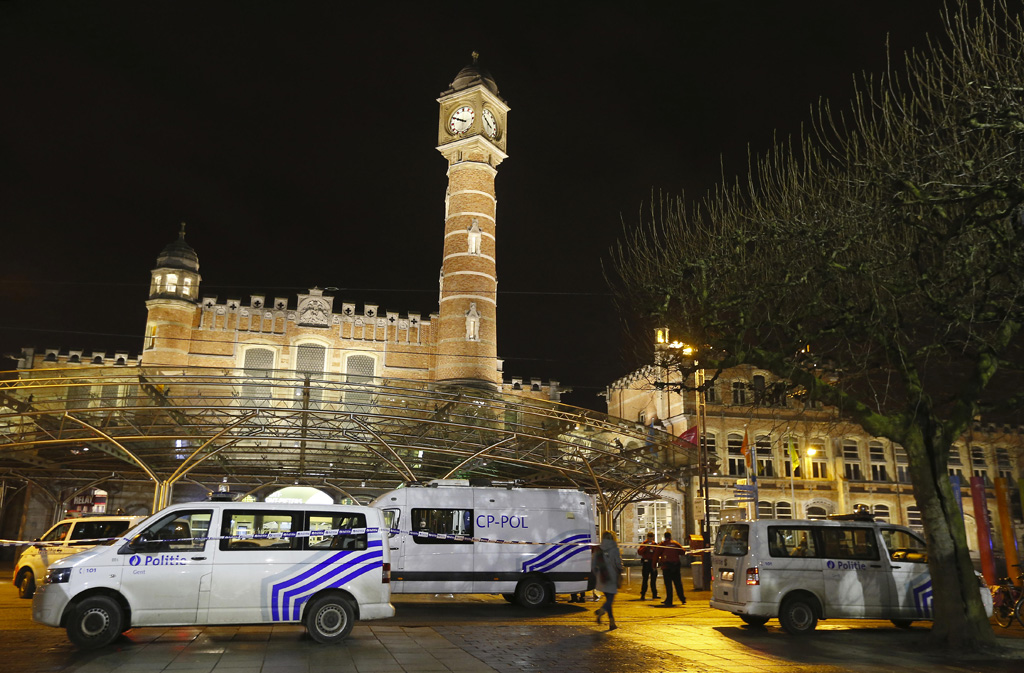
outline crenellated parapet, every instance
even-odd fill
[[[430,315],[425,319],[418,313],[401,314],[383,309],[376,304],[343,302],[336,306],[334,297],[324,295],[322,290],[313,287],[307,294],[298,294],[295,303],[284,297],[276,297],[270,302],[262,295],[250,295],[248,302],[230,298],[220,302],[216,296],[206,296],[201,300],[196,329],[201,332],[234,332],[243,335],[260,335],[274,338],[293,336],[300,334],[317,334],[329,339],[420,345],[430,342]]]

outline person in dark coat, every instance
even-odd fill
[[[603,615],[607,614],[609,619],[609,631],[617,629],[612,609],[614,599],[619,587],[623,566],[615,535],[612,531],[604,531],[600,545],[592,555],[592,571],[596,580],[596,589],[605,595],[605,604],[595,612],[599,625]]]

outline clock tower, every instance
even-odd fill
[[[496,211],[495,180],[498,165],[506,158],[506,123],[509,107],[499,95],[497,85],[489,73],[477,65],[478,54],[473,53],[473,63],[461,70],[451,84],[439,97],[438,149],[448,162],[448,185],[445,201],[445,231],[440,283],[440,303],[437,342],[436,381],[498,389],[501,382],[497,353],[496,328]]]

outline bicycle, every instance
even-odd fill
[[[1024,617],[1022,613],[1024,609],[1024,589],[1015,585],[1007,576],[999,579],[997,584],[991,588],[993,603],[993,613],[997,624],[1004,628],[1008,628],[1015,618],[1024,627]],[[1024,582],[1024,572],[1017,576],[1018,582]],[[1013,566],[1019,568],[1019,564]]]

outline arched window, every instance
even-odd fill
[[[346,386],[344,396],[345,404],[365,406],[372,404],[372,385],[375,374],[375,359],[365,355],[351,355],[346,358]]]
[[[822,506],[809,506],[806,510],[806,518],[813,520],[822,520],[827,518],[827,511]]]
[[[731,476],[744,476],[746,472],[745,458],[741,452],[743,440],[743,436],[735,433],[730,433],[727,439],[728,465],[728,474]]]
[[[275,365],[275,352],[269,348],[253,347],[246,350],[244,354],[244,367],[243,371],[244,381],[242,387],[241,398],[245,403],[257,405],[266,403],[272,396],[272,388],[270,383]]]
[[[710,499],[707,501],[708,513],[708,520],[711,526],[717,526],[720,519],[721,500],[716,499]]]
[[[732,382],[732,405],[745,405],[747,402],[747,396],[748,384],[746,381],[738,380]]]
[[[875,504],[872,509],[872,513],[875,519],[883,522],[890,523],[890,509],[888,505],[882,504]]]
[[[922,521],[920,511],[917,506],[908,506],[906,512],[907,526],[916,529],[923,529]]]
[[[854,481],[859,481],[863,480],[863,475],[858,445],[856,440],[852,439],[843,440],[842,446],[845,476],[847,480]]]
[[[780,501],[775,504],[775,517],[779,519],[792,519],[792,504],[787,501]]]
[[[775,476],[774,465],[771,446],[771,438],[767,435],[761,435],[756,438],[755,444],[757,467],[757,475],[762,476],[771,477]]]
[[[709,463],[708,468],[710,473],[716,475],[720,473],[720,458],[717,453],[717,439],[715,433],[706,433],[702,436],[704,443]]]
[[[774,505],[769,501],[759,501],[757,509],[758,513],[758,518],[774,518]]]
[[[887,469],[887,463],[883,444],[878,441],[870,441],[868,446],[871,474],[872,481],[890,481]]]
[[[318,344],[305,343],[298,346],[296,350],[295,369],[298,376],[302,379],[309,378],[309,400],[311,407],[319,408],[319,404],[323,397],[322,380],[325,369],[326,353],[326,347]],[[300,390],[296,391],[296,404],[301,406],[304,395],[305,380],[298,382]]]

